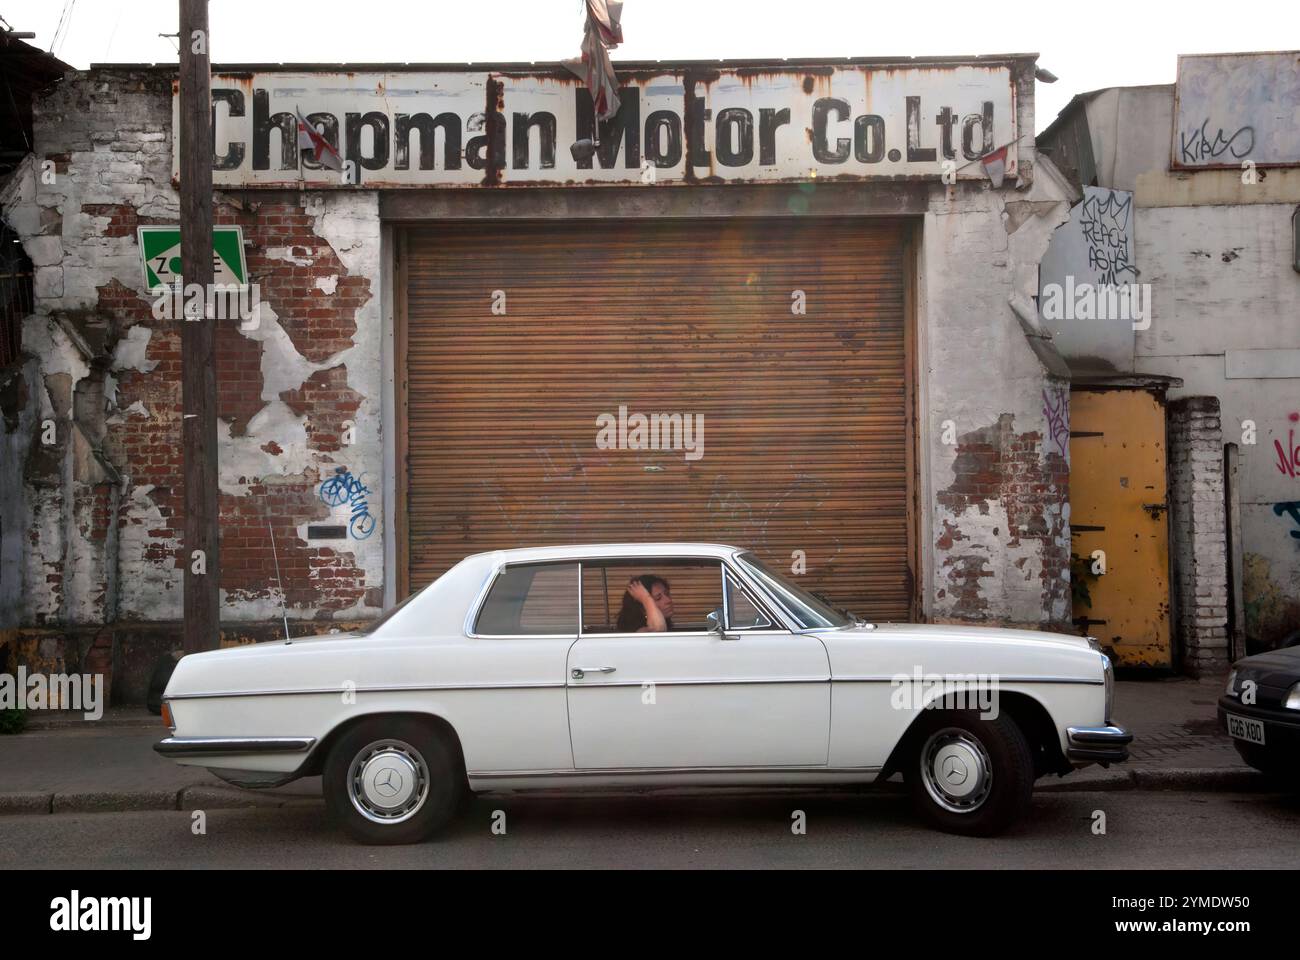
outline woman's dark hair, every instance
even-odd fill
[[[635,632],[648,625],[644,606],[625,590],[616,622],[616,632]],[[662,584],[665,591],[670,591],[668,580],[650,573],[633,578],[642,583],[648,591],[653,591],[655,584]],[[668,629],[672,629],[671,619],[666,619]]]

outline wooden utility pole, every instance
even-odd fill
[[[187,653],[219,647],[219,535],[216,363],[216,319],[203,309],[192,319],[193,304],[186,297],[184,319],[176,318],[181,327],[184,484],[184,649]],[[213,282],[213,197],[212,174],[213,136],[210,123],[210,45],[207,0],[180,0],[179,132],[180,228],[183,281],[191,291],[196,283],[206,295]]]

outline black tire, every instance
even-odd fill
[[[465,776],[454,748],[432,723],[409,717],[378,717],[362,721],[342,736],[329,751],[323,775],[323,790],[329,816],[359,842],[376,845],[419,843],[428,838],[452,820],[461,801]],[[390,798],[380,798],[380,790],[394,792]]]
[[[1022,730],[1005,713],[994,719],[981,719],[978,711],[951,710],[947,711],[926,711],[909,733],[909,747],[904,772],[914,803],[924,820],[936,828],[956,834],[987,837],[1000,833],[1029,813],[1034,779],[1034,758]],[[949,778],[946,784],[939,781],[940,774]]]

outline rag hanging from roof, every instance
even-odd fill
[[[981,158],[981,165],[989,177],[995,189],[1000,189],[1005,176],[1008,154],[1008,145],[1004,145],[998,149],[987,154]]]
[[[335,171],[341,171],[343,166],[341,157],[338,152],[320,132],[304,118],[299,109],[295,108],[298,135],[297,144],[299,150],[308,149],[313,151],[311,159],[322,166]]]
[[[618,111],[620,103],[617,93],[618,82],[607,51],[616,47],[623,39],[620,20],[623,3],[618,0],[586,0],[587,16],[580,58],[565,60],[562,64],[584,82],[591,94],[597,120],[606,120]]]

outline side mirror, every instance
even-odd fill
[[[735,641],[739,639],[739,634],[727,634],[723,627],[723,613],[722,608],[717,608],[709,613],[706,618],[709,632],[717,635],[718,639],[726,641]]]

